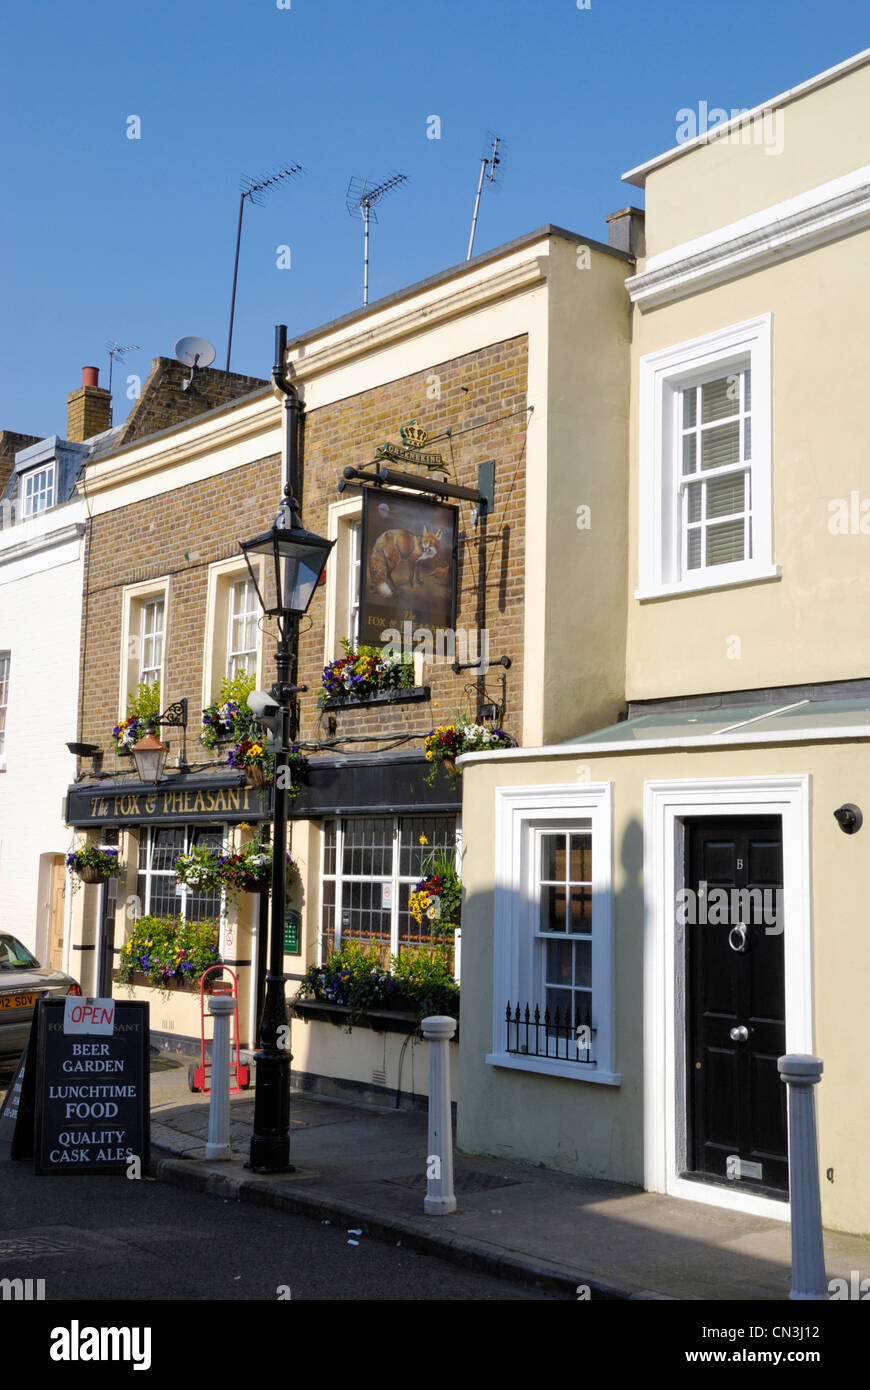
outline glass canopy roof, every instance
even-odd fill
[[[806,731],[808,737],[818,730],[859,730],[870,738],[870,697],[830,700],[806,700],[776,705],[768,703],[716,708],[663,711],[644,715],[566,740],[568,744],[623,743],[628,745],[649,740],[673,740],[745,733],[759,734]]]

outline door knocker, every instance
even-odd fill
[[[728,940],[730,948],[736,952],[741,953],[745,952],[748,948],[748,932],[747,928],[743,923],[733,927],[729,932]]]

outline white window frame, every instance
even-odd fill
[[[318,964],[322,964],[325,957],[324,904],[323,883],[330,882],[335,883],[334,904],[335,930],[333,936],[334,946],[337,950],[342,942],[341,920],[342,906],[342,887],[345,882],[384,883],[391,886],[390,930],[390,955],[398,955],[400,945],[413,946],[415,942],[399,942],[399,885],[419,883],[420,875],[400,875],[400,844],[399,821],[424,818],[450,819],[455,817],[455,861],[457,873],[461,872],[462,842],[461,823],[458,813],[429,813],[424,806],[417,810],[393,815],[373,813],[373,819],[392,819],[392,872],[388,875],[356,875],[342,873],[343,851],[343,820],[358,818],[353,815],[338,815],[325,818],[321,839],[320,883],[320,919],[318,937]],[[336,869],[334,874],[326,874],[326,820],[335,823],[336,841]]]
[[[232,586],[238,581],[250,577],[246,563],[240,556],[209,565],[204,634],[204,647],[202,669],[202,707],[206,708],[218,697],[223,677],[229,674],[231,607]],[[257,687],[262,684],[263,659],[263,623],[258,618],[256,656],[254,673]],[[256,556],[252,561],[260,591],[264,593],[264,559]]]
[[[772,470],[772,315],[768,313],[641,357],[639,375],[638,517],[638,585],[634,597],[643,600],[778,578],[782,571],[773,561]],[[679,411],[683,389],[714,377],[749,367],[752,375],[752,459],[748,466],[751,494],[752,528],[752,557],[738,562],[683,571],[682,527],[678,502],[681,479]]]
[[[357,495],[329,505],[326,536],[336,542],[326,568],[326,616],[324,632],[324,666],[343,656],[342,637],[352,637],[351,623],[354,613],[354,573],[359,574],[362,507],[362,496]],[[354,528],[357,523],[360,527],[356,548],[354,550]],[[356,596],[357,623],[358,627],[359,590]]]
[[[168,576],[163,578],[125,587],[122,592],[122,620],[119,695],[119,719],[124,720],[127,716],[128,697],[141,682],[143,653],[142,634],[145,606],[155,600],[163,600],[163,627],[159,679],[162,701],[165,694],[164,678],[169,630],[170,606],[170,582]]]
[[[137,895],[140,877],[145,879],[145,892],[142,896],[142,915],[150,915],[152,911],[151,902],[153,879],[175,879],[174,869],[152,869],[151,864],[154,835],[162,829],[175,828],[170,824],[143,826],[137,849]],[[175,892],[179,919],[187,923],[187,901],[194,891],[181,884]],[[185,823],[182,827],[184,835],[183,853],[189,853],[193,846],[196,832],[204,828],[213,828],[194,823]],[[227,918],[227,893],[222,889],[218,916],[222,937]],[[214,822],[214,828],[222,832],[222,844],[221,853],[227,853],[229,841],[229,827],[224,822]],[[144,854],[145,868],[138,867]]]
[[[615,1041],[613,947],[613,847],[611,782],[495,789],[495,869],[493,1007],[493,1047],[485,1059],[489,1065],[600,1084],[619,1085],[622,1080],[614,1065]],[[505,1005],[520,1002],[522,1008],[536,981],[534,957],[537,935],[539,905],[536,885],[539,878],[537,856],[541,830],[572,830],[592,821],[592,1041],[590,1062],[507,1053]],[[528,998],[530,1004],[544,1001]]]
[[[0,771],[6,771],[6,737],[8,730],[9,691],[11,664],[11,650],[0,651],[0,710],[4,715],[3,723],[0,729]]]
[[[234,674],[233,665],[237,657],[253,658],[253,669],[246,672],[256,678],[258,668],[259,646],[257,623],[261,612],[254,585],[246,567],[246,571],[230,579],[228,587],[227,616],[227,651],[225,668],[227,677],[231,678]],[[246,619],[251,616],[255,617],[255,636],[253,648],[240,648],[236,650],[233,645],[234,627],[238,619]],[[236,594],[249,588],[251,604],[238,613],[235,607]]]
[[[23,517],[31,517],[54,506],[55,496],[56,464],[52,462],[20,474],[20,483]],[[34,499],[42,505],[32,506]],[[37,483],[41,484],[37,489]]]
[[[139,667],[137,684],[159,684],[162,677],[166,619],[165,595],[159,594],[141,600],[139,604],[140,629],[139,634]],[[153,656],[159,639],[159,662],[145,663],[146,651]],[[160,627],[155,623],[152,630],[148,631],[150,615],[159,609]],[[153,678],[146,680],[146,673]]]

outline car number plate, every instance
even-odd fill
[[[24,993],[22,994],[12,994],[0,995],[0,1009],[30,1008],[34,1007],[39,996],[35,993]]]

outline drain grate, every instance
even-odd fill
[[[57,1254],[74,1253],[81,1248],[73,1244],[34,1237],[14,1238],[0,1241],[0,1260],[28,1259]]]
[[[454,1191],[458,1194],[468,1194],[519,1185],[521,1181],[492,1173],[470,1170],[459,1170],[454,1173]],[[380,1181],[400,1186],[415,1191],[425,1192],[427,1185],[426,1173],[416,1173],[381,1179]]]

